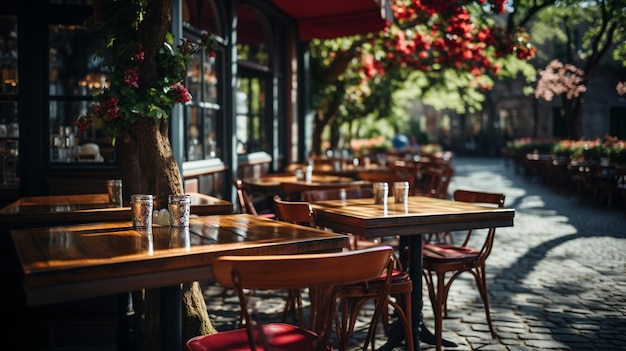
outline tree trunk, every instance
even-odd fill
[[[565,95],[562,96],[562,102],[564,111],[564,115],[566,120],[566,125],[568,134],[568,138],[575,140],[579,140],[582,136],[582,110],[584,98],[582,94],[578,96],[571,99],[567,99]]]
[[[182,178],[171,148],[168,136],[168,121],[158,121],[148,118],[140,118],[130,131],[118,143],[121,173],[124,186],[124,193],[127,200],[133,194],[142,193],[155,195],[155,209],[166,208],[168,194],[180,194],[184,193]],[[133,292],[133,305],[135,312],[135,342],[137,350],[159,350],[160,337],[159,310],[159,289],[149,289]],[[183,284],[183,317],[183,333],[182,338],[183,342],[194,336],[212,333],[216,332],[209,319],[207,310],[199,283]]]

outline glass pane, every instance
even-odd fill
[[[237,53],[239,61],[247,61],[258,65],[267,66],[269,63],[269,56],[265,36],[265,32],[261,17],[258,11],[248,5],[242,5],[237,8],[237,18],[238,22],[237,33]]]
[[[221,155],[217,147],[216,123],[217,117],[219,111],[212,109],[206,109],[204,115],[205,137],[205,158],[209,158],[220,157]]]
[[[237,32],[238,78],[236,103],[237,109],[236,131],[237,135],[237,153],[242,154],[259,151],[268,151],[268,142],[266,120],[270,116],[266,116],[267,83],[266,78],[270,76],[269,57],[266,40],[266,34],[262,14],[248,4],[237,7],[237,17],[238,23]]]
[[[205,102],[217,103],[218,95],[218,91],[217,86],[218,80],[216,72],[216,63],[215,57],[210,57],[205,60],[203,67],[204,80],[203,99],[201,99]]]
[[[17,26],[16,17],[14,16],[0,16],[0,66],[2,82],[2,86],[0,88],[0,94],[17,94],[18,78]]]
[[[115,151],[110,138],[104,135],[101,130],[93,129],[78,133],[77,128],[73,123],[74,118],[79,115],[84,114],[88,111],[90,101],[50,101],[49,111],[50,115],[50,162],[115,162]]]
[[[220,109],[219,102],[217,66],[217,57],[221,56],[221,51],[217,50],[215,57],[207,57],[205,51],[200,51],[195,54],[188,71],[185,85],[192,96],[191,102],[186,105],[184,110],[185,126],[185,161],[192,161],[218,157],[217,143],[215,130],[217,118]],[[199,36],[195,28],[187,27],[184,36],[198,40]]]
[[[19,183],[19,164],[18,160],[19,152],[19,126],[17,122],[17,102],[8,101],[6,102],[0,102],[0,132],[0,184],[15,184]]]
[[[18,135],[10,135],[12,134],[10,130],[11,125],[18,122],[18,106],[16,101],[0,101],[0,124],[5,126],[5,128],[0,128],[0,137],[15,137],[19,135],[19,133],[17,130],[13,133]]]
[[[186,148],[186,161],[191,161],[203,159],[203,141],[201,137],[201,128],[202,128],[200,115],[202,114],[202,109],[197,106],[189,105],[186,108],[186,129],[187,133]]]
[[[50,56],[49,69],[49,95],[78,96],[91,96],[95,93],[104,85],[106,78],[105,60],[95,55],[96,51],[101,48],[104,38],[99,32],[92,31],[80,26],[51,25],[49,29]]]
[[[266,94],[264,80],[258,77],[240,77],[237,92],[237,152],[241,154],[259,151],[266,151],[267,141],[265,125],[265,100]]]
[[[217,103],[217,78],[214,57],[207,57],[203,53],[199,52],[194,55],[188,71],[185,85],[192,96],[192,103],[197,103],[202,102],[207,103]]]
[[[196,106],[189,105],[185,108],[187,137],[186,144],[186,161],[191,161],[209,158],[218,157],[217,143],[215,129],[216,116],[218,111],[210,108],[203,108]]]
[[[115,162],[115,152],[110,139],[100,130],[93,129],[85,131],[79,134],[74,122],[75,118],[89,113],[93,95],[101,90],[105,83],[107,70],[105,66],[105,59],[97,56],[96,52],[102,48],[102,44],[105,39],[101,33],[74,25],[50,25],[49,30],[49,122],[50,144],[49,161],[55,163],[80,162],[87,162],[110,163]]]

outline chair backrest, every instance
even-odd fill
[[[289,201],[281,199],[277,194],[273,199],[274,201],[275,211],[279,220],[286,222],[297,224],[306,225],[312,227],[316,227],[311,206],[308,202],[303,202]]]
[[[446,199],[448,196],[448,188],[454,174],[454,170],[451,166],[447,165],[441,165],[437,167],[429,167],[425,170],[424,175],[427,181],[427,185],[424,189],[424,195],[432,197]]]
[[[328,342],[336,312],[336,301],[341,286],[367,281],[379,277],[387,270],[387,282],[389,282],[393,250],[390,246],[380,246],[366,249],[331,253],[286,255],[244,256],[223,256],[216,259],[212,265],[213,276],[216,282],[223,286],[236,289],[238,293],[243,320],[247,328],[252,328],[253,322],[248,311],[247,296],[243,289],[265,290],[269,289],[274,290],[308,288],[315,288],[323,298],[316,313],[316,325],[312,328],[320,337],[320,342],[324,344]],[[388,285],[386,291],[381,291],[381,295],[378,300],[384,301],[388,291]],[[250,339],[253,333],[249,332]],[[252,346],[254,341],[250,340]]]
[[[505,195],[501,193],[496,193],[458,189],[453,194],[453,199],[456,201],[468,202],[480,205],[502,208],[504,207],[505,199]],[[489,228],[485,240],[481,249],[481,255],[482,259],[486,259],[492,250],[495,233],[495,228]],[[461,246],[467,246],[472,234],[472,230],[469,230],[463,243]]]
[[[280,185],[280,194],[285,200],[296,201],[303,201],[302,193],[306,191],[315,190],[327,190],[352,189],[362,187],[365,183],[358,181],[351,182],[339,182],[317,183],[293,182],[282,182]]]
[[[254,205],[246,189],[245,188],[242,180],[238,178],[233,178],[233,184],[236,189],[238,203],[239,213],[247,214],[258,215]]]
[[[212,265],[213,276],[216,282],[225,287],[236,288],[238,283],[233,280],[233,273],[236,272],[238,277],[240,286],[245,289],[260,289],[284,290],[302,288],[347,285],[369,280],[379,277],[385,270],[393,252],[393,247],[381,245],[371,248],[330,253],[282,255],[240,256],[222,256],[217,258]]]

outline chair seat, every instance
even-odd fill
[[[341,296],[345,297],[349,297],[353,295],[360,297],[366,296],[366,291],[371,291],[372,294],[376,294],[378,290],[386,283],[386,273],[385,273],[377,278],[364,282],[348,285],[343,287]],[[408,289],[409,293],[412,288],[412,284],[411,279],[408,273],[401,270],[393,269],[390,284],[390,293],[398,293],[403,292]]]
[[[442,263],[450,261],[474,260],[480,255],[480,251],[474,249],[469,247],[459,246],[455,245],[439,244],[435,245],[431,244],[423,244],[423,256],[424,260],[430,260]]]
[[[317,339],[317,334],[290,324],[280,323],[262,324],[263,333],[268,344],[269,350],[274,351],[308,351]],[[236,330],[225,331],[213,334],[198,336],[190,339],[187,343],[188,349],[192,351],[249,351],[250,347],[248,341],[245,328],[235,329]],[[255,348],[259,351],[268,350],[258,342]],[[255,328],[255,340],[260,340],[263,338],[259,335],[259,330]],[[332,351],[332,347],[326,346],[323,350]]]

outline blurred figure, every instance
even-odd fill
[[[392,140],[392,146],[395,152],[396,151],[400,151],[404,150],[408,148],[410,144],[409,138],[405,135],[400,133],[397,127],[395,129],[395,135],[393,139]]]

